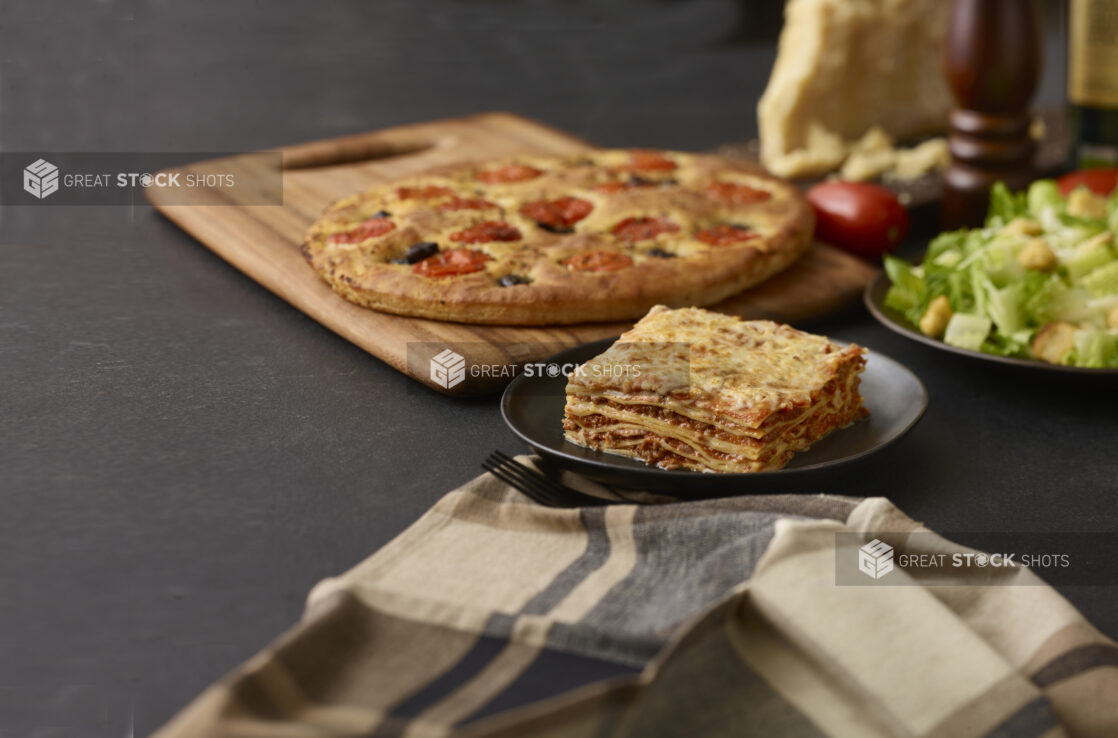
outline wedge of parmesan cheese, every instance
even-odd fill
[[[819,176],[840,167],[858,141],[874,126],[896,141],[944,131],[952,101],[941,67],[941,47],[950,3],[943,0],[788,0],[776,64],[758,108],[762,163],[775,174],[787,177]]]

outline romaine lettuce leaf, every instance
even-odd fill
[[[1099,368],[1118,367],[1118,335],[1102,330],[1084,331],[1077,336],[1074,362],[1076,366],[1091,368]]]
[[[884,267],[892,285],[886,295],[885,300],[885,305],[895,310],[906,313],[922,304],[925,291],[924,277],[910,264],[902,259],[887,254],[884,258]]]
[[[1026,198],[1028,212],[1035,218],[1040,218],[1045,211],[1050,209],[1060,212],[1065,208],[1065,202],[1055,181],[1048,179],[1034,181],[1028,189]]]
[[[1099,297],[1118,293],[1118,260],[1096,268],[1081,279],[1080,283],[1090,292],[1092,296]]]
[[[1026,192],[1016,193],[1011,192],[1004,182],[996,182],[991,190],[987,220],[987,227],[1000,228],[1014,219],[1028,213],[1028,200]]]
[[[944,337],[945,343],[961,348],[979,351],[985,341],[992,327],[991,319],[983,315],[963,313],[955,313],[949,321]]]

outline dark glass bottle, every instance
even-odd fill
[[[1069,0],[1068,89],[1070,128],[1070,165],[1075,169],[1105,166],[1118,166],[1118,0]]]

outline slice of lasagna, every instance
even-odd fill
[[[604,353],[577,367],[568,378],[563,426],[568,441],[598,451],[636,458],[665,469],[683,468],[707,472],[756,472],[782,468],[797,451],[804,450],[835,429],[843,427],[866,415],[858,385],[865,362],[863,349],[855,345],[841,346],[825,338],[769,321],[751,321],[695,308],[671,309],[658,305]]]

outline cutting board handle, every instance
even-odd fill
[[[435,148],[443,148],[455,145],[454,137],[419,137],[413,134],[402,134],[392,130],[359,134],[287,147],[283,151],[283,170],[303,170],[332,167],[418,155]]]

